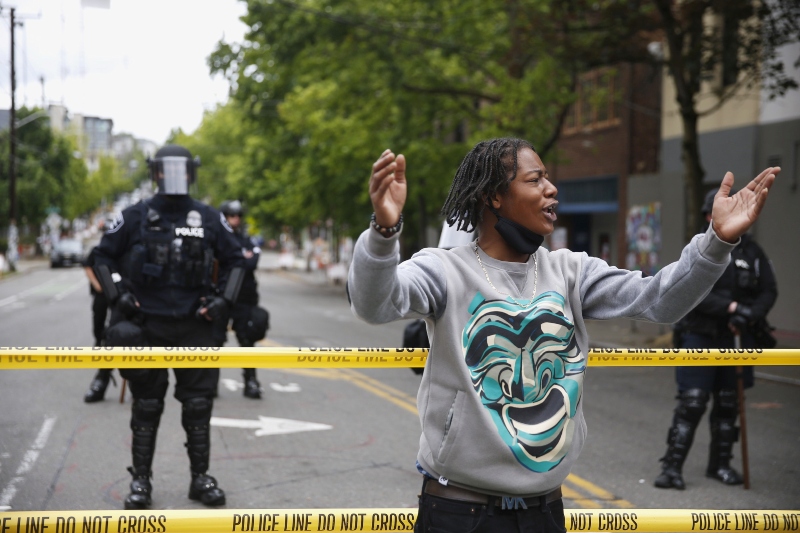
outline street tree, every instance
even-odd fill
[[[761,87],[771,99],[783,95],[788,91],[799,87],[797,81],[787,74],[779,52],[779,47],[800,40],[800,4],[795,0],[774,0],[764,1],[742,0],[652,0],[659,13],[658,25],[663,31],[666,48],[663,60],[674,86],[683,128],[682,153],[684,186],[687,192],[687,216],[684,238],[687,243],[703,224],[699,214],[704,192],[703,181],[705,173],[701,159],[698,135],[698,123],[701,118],[717,111],[727,102],[748,90]],[[700,97],[710,93],[714,96],[710,105]]]
[[[32,120],[17,129],[16,170],[16,201],[18,222],[37,229],[47,215],[48,209],[56,208],[62,212],[70,210],[70,202],[86,192],[85,184],[88,173],[85,164],[75,157],[77,149],[75,139],[52,132],[48,120]],[[0,133],[0,190],[8,191],[8,156],[9,130]],[[10,199],[7,194],[0,194],[0,220],[8,221]],[[16,111],[18,120],[22,122],[28,117],[42,111],[34,108],[30,109],[24,107]]]
[[[650,38],[631,20],[653,15],[652,10],[633,11],[621,0],[593,2],[579,0],[565,3],[552,0],[466,0],[431,3],[420,0],[391,0],[384,2],[320,0],[249,0],[243,21],[250,27],[242,43],[221,42],[208,60],[212,73],[224,73],[230,81],[233,99],[244,113],[242,122],[251,132],[249,148],[263,157],[245,157],[264,167],[251,169],[250,179],[258,175],[273,183],[262,189],[264,208],[292,221],[331,219],[359,228],[363,227],[369,204],[364,184],[369,162],[386,147],[405,153],[409,161],[411,210],[406,221],[421,233],[440,208],[458,161],[473,143],[486,137],[515,135],[531,139],[545,159],[555,142],[574,95],[573,88],[578,72],[624,60],[641,60]]]

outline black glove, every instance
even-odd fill
[[[746,317],[735,312],[729,319],[728,325],[731,329],[735,329],[738,333],[742,333],[748,328],[749,322]]]
[[[216,296],[206,300],[198,311],[198,316],[203,309],[206,309],[205,317],[210,320],[215,320],[222,317],[229,309],[229,304],[223,297]]]
[[[734,315],[738,315],[742,317],[749,323],[755,322],[755,319],[752,308],[749,306],[738,303]]]
[[[133,294],[129,292],[127,292],[120,295],[116,303],[117,309],[124,315],[126,319],[131,319],[139,310],[139,306],[138,302]]]

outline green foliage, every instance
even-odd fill
[[[18,223],[36,226],[42,222],[46,216],[46,209],[51,206],[66,208],[72,198],[80,196],[84,191],[87,174],[85,165],[74,157],[75,145],[72,139],[58,135],[51,130],[47,119],[37,119],[25,124],[17,130],[16,157],[16,207]],[[10,198],[6,193],[9,189],[9,130],[5,130],[0,138],[0,189],[5,192],[0,197],[0,218],[4,223],[9,220]],[[17,111],[17,120],[21,120],[41,110],[22,108]]]
[[[147,175],[142,154],[134,154],[136,169],[124,168],[111,156],[100,156],[98,170],[90,174],[83,160],[78,157],[77,139],[59,134],[51,130],[47,119],[41,118],[26,123],[17,130],[16,161],[16,207],[18,224],[36,227],[47,217],[48,209],[55,208],[64,218],[71,219],[88,213],[99,207],[103,199],[110,202],[120,193],[131,191]],[[9,130],[0,133],[0,191],[0,221],[4,224],[8,222],[10,209],[9,188]],[[17,112],[17,120],[21,120],[41,110],[21,108]]]
[[[133,191],[141,179],[140,172],[133,176],[128,176],[125,168],[112,156],[100,156],[97,170],[89,174],[81,188],[70,192],[65,202],[65,206],[62,215],[69,219],[88,213],[99,207],[104,200],[109,204],[121,193]],[[75,164],[83,165],[82,161],[75,160]]]
[[[247,0],[247,14],[242,18],[249,29],[242,43],[220,42],[208,61],[212,74],[221,73],[230,79],[232,100],[206,115],[202,125],[191,136],[177,131],[174,136],[204,159],[200,190],[215,202],[235,196],[247,201],[251,215],[266,226],[290,225],[300,227],[330,219],[343,231],[353,234],[364,228],[371,210],[367,188],[371,164],[386,147],[407,156],[410,199],[406,210],[407,236],[416,235],[420,228],[434,223],[459,162],[474,143],[488,137],[517,136],[531,140],[544,158],[553,145],[568,107],[574,99],[573,88],[576,74],[592,67],[642,57],[647,40],[639,37],[639,27],[630,20],[650,16],[648,9],[634,10],[623,0],[561,2],[554,0],[447,0],[433,3],[422,0]]]

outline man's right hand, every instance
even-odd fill
[[[117,309],[128,319],[132,318],[138,311],[140,307],[140,304],[132,293],[128,292],[121,294],[117,302]]]
[[[197,310],[197,315],[204,318],[209,321],[212,321],[222,317],[229,311],[230,307],[229,303],[222,297],[215,296],[208,299],[204,299],[201,308]]]
[[[407,197],[406,166],[405,157],[401,154],[397,156],[388,148],[373,165],[369,185],[369,194],[376,216],[376,223],[385,228],[390,228],[398,224]]]
[[[748,305],[738,304],[736,307],[736,311],[730,316],[728,324],[729,328],[735,335],[740,334],[748,328],[750,324],[754,322],[752,309]]]

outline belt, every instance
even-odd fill
[[[490,495],[455,486],[443,485],[434,480],[426,480],[423,490],[424,493],[435,496],[452,500],[481,504],[487,504],[491,503],[495,506],[503,509],[508,508],[517,508],[520,500],[528,507],[540,505],[542,496],[548,504],[562,498],[561,486],[544,495],[522,498]]]

